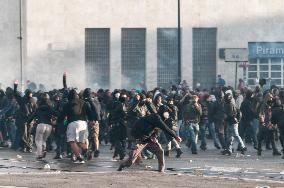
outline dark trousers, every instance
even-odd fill
[[[241,121],[240,127],[239,128],[239,132],[242,139],[244,139],[248,137],[252,138],[253,144],[256,148],[257,144],[257,129],[254,128],[254,126],[253,121]],[[248,134],[249,134],[251,135],[247,135]]]
[[[277,147],[276,149],[275,138],[275,131],[277,130],[271,130],[266,127],[262,126],[260,126],[257,138],[258,140],[258,150],[261,151],[262,151],[262,141],[267,139],[267,140],[271,142],[273,151],[274,152],[278,151]]]
[[[161,172],[163,172],[165,168],[164,153],[164,151],[156,138],[153,138],[146,142],[141,141],[137,141],[135,145],[132,149],[129,155],[129,158],[121,163],[121,167],[129,167],[133,164],[137,162],[135,161],[140,159],[140,157],[141,153],[144,148],[147,149],[157,156],[158,162],[158,170]]]
[[[66,139],[66,135],[62,134],[57,134],[56,137],[56,144],[57,146],[56,151],[57,155],[59,155],[63,153],[66,149],[66,144],[67,140]]]
[[[121,122],[117,122],[112,125],[112,128],[110,132],[111,142],[113,144],[114,148],[114,154],[113,156],[114,158],[118,156],[119,154],[120,159],[123,159],[125,157],[126,153],[126,138],[127,132],[125,124]]]
[[[225,135],[225,128],[224,121],[220,120],[216,120],[215,123],[216,128],[219,140],[222,147],[222,148],[226,148]]]
[[[22,144],[20,144],[22,147],[22,149],[28,149],[28,150],[32,149],[33,142],[31,133],[32,131],[32,125],[27,125],[29,124],[25,123],[18,126],[19,133],[21,137],[21,140]]]
[[[280,128],[279,131],[280,135],[279,139],[281,143],[283,155],[284,153],[284,128]]]
[[[113,158],[117,157],[118,155],[120,158],[120,160],[123,160],[126,154],[126,140],[115,140],[114,145],[114,153]]]

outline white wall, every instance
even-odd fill
[[[19,0],[1,0],[0,3],[0,76],[0,83],[2,84],[2,88],[5,88],[7,86],[12,86],[14,79],[20,79],[20,44],[19,39],[16,38],[19,36]]]
[[[98,28],[102,27],[111,28],[111,84],[113,88],[120,87],[120,73],[121,69],[120,60],[120,36],[121,28],[126,27],[143,27],[147,28],[146,62],[147,78],[148,88],[155,87],[157,80],[156,75],[157,61],[156,52],[157,48],[156,29],[159,27],[177,27],[177,0],[172,0],[60,0],[27,0],[27,65],[28,77],[44,82],[48,80],[52,82],[56,87],[61,87],[61,75],[64,70],[70,72],[69,84],[84,87],[84,28]],[[284,36],[282,33],[284,29],[283,16],[284,1],[280,0],[267,1],[263,0],[233,0],[181,0],[181,22],[183,30],[182,53],[182,77],[192,84],[192,27],[218,27],[218,48],[242,48],[247,47],[247,43],[251,41],[284,41]],[[222,74],[229,85],[234,85],[234,79],[235,65],[226,63],[217,58],[217,74]],[[50,44],[62,50],[58,53],[47,49]],[[44,68],[49,62],[50,68]],[[242,75],[241,68],[238,72]]]

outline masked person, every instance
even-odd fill
[[[109,117],[109,122],[111,127],[110,134],[110,138],[111,142],[114,147],[114,151],[113,158],[114,160],[118,155],[120,160],[123,160],[126,154],[126,139],[127,135],[126,118],[127,113],[126,98],[127,96],[124,94],[121,95],[119,91],[115,91],[114,93],[114,97]]]
[[[143,117],[148,114],[149,114],[147,107],[145,103],[145,95],[141,94],[136,94],[133,99],[130,105],[129,106],[127,114],[127,123],[128,141],[128,149],[131,149],[131,144],[132,146],[133,139],[130,133],[133,125],[139,118]]]
[[[170,129],[176,133],[176,123],[174,120],[172,113],[174,113],[172,108],[169,107],[165,105],[161,107],[160,108],[158,114],[159,114],[161,118],[165,123],[168,127]],[[170,156],[170,152],[172,147],[172,144],[176,149],[176,158],[179,158],[183,152],[182,151],[180,146],[176,140],[172,136],[165,132],[164,131],[167,141],[166,146],[164,154],[166,155],[164,156]]]
[[[224,121],[225,117],[224,108],[225,103],[224,100],[224,94],[222,90],[218,90],[217,92],[216,90],[216,101],[215,101],[212,109],[213,113],[213,116],[214,122],[218,136],[219,141],[223,149],[227,148],[226,147],[225,138],[225,126]]]
[[[202,109],[202,114],[201,119],[200,130],[201,142],[200,149],[205,150],[207,149],[206,137],[205,132],[206,134],[206,129],[208,126],[208,129],[211,135],[214,142],[214,146],[218,149],[221,149],[216,136],[214,120],[214,103],[213,101],[215,97],[214,95],[205,94],[201,103]]]
[[[92,96],[92,92],[90,88],[86,88],[83,93],[83,96],[84,100],[87,104],[91,110],[91,115],[92,117],[88,123],[89,124],[90,132],[90,143],[92,147],[92,151],[94,152],[94,157],[98,157],[100,152],[99,151],[99,137],[100,123],[99,123],[101,120],[101,108],[100,104],[98,100]]]
[[[70,157],[72,156],[71,151],[70,145],[68,144],[67,143],[67,139],[66,135],[68,123],[65,118],[65,121],[57,122],[57,125],[55,127],[55,133],[56,147],[56,157],[55,155],[54,159],[62,159],[65,151],[67,156]],[[68,93],[69,91],[67,87],[67,75],[65,72],[63,75],[63,87],[61,90],[57,91],[53,97],[53,108],[57,114],[61,114],[63,111],[64,106],[68,103]]]
[[[164,172],[165,166],[164,155],[164,151],[159,143],[157,139],[157,133],[159,128],[168,134],[173,137],[179,142],[181,141],[181,138],[176,135],[174,131],[170,130],[167,126],[162,120],[158,114],[152,114],[147,116],[143,117],[136,121],[131,132],[133,137],[136,139],[136,145],[133,147],[128,159],[122,162],[119,167],[118,170],[119,171],[123,170],[125,167],[129,167],[136,162],[137,159],[140,155],[141,151],[145,148],[146,148],[156,155],[158,160],[158,171],[160,172]]]
[[[234,102],[232,93],[231,92],[227,92],[224,98],[225,104],[224,108],[225,112],[225,122],[227,125],[227,140],[226,149],[221,153],[224,155],[230,155],[232,154],[233,144],[234,138],[236,138],[240,146],[241,153],[244,154],[246,150],[246,148],[241,137],[239,136],[238,129],[239,118],[237,109]]]
[[[156,108],[152,100],[153,96],[154,95],[150,92],[149,91],[146,95],[145,106],[146,104],[147,109],[150,114],[157,113],[157,112]]]
[[[185,106],[183,115],[185,124],[185,128],[187,135],[187,139],[190,139],[188,140],[191,144],[191,148],[192,154],[197,154],[197,145],[199,129],[200,118],[202,114],[202,110],[201,106],[198,102],[199,99],[197,95],[193,95],[192,98],[191,102]]]
[[[24,97],[20,97],[22,96],[17,92],[18,83],[16,81],[14,84],[14,95],[18,104],[19,104],[19,109],[16,115],[16,125],[18,129],[19,133],[21,137],[22,144],[20,144],[23,152],[32,152],[32,146],[33,142],[31,132],[33,124],[27,124],[27,121],[36,110],[37,109],[37,105],[35,100],[33,97],[32,91],[28,89],[25,92],[25,93]]]
[[[241,105],[240,109],[242,114],[240,130],[240,136],[243,138],[245,138],[245,134],[249,132],[251,133],[251,135],[253,143],[255,149],[257,149],[257,134],[256,130],[258,130],[254,128],[254,119],[256,119],[258,115],[257,114],[255,108],[254,110],[253,101],[253,92],[250,90],[249,89],[246,93],[245,98]]]
[[[58,119],[59,122],[62,122],[66,117],[67,119],[67,124],[68,122],[67,131],[67,141],[70,145],[75,157],[73,162],[76,163],[85,163],[84,159],[80,153],[80,148],[82,149],[83,153],[87,153],[88,147],[88,131],[87,120],[88,120],[92,119],[91,110],[89,106],[84,101],[80,99],[75,89],[71,89],[68,95],[68,103],[64,105],[63,110]]]
[[[277,124],[273,124],[272,120],[271,122],[272,114],[273,97],[271,93],[267,93],[260,107],[259,120],[259,124],[258,141],[258,153],[256,153],[260,156],[262,152],[262,142],[266,137],[270,143],[271,141],[273,151],[273,155],[281,155],[281,154],[276,147],[275,140],[275,131],[277,131]]]
[[[284,109],[281,103],[281,100],[277,100],[275,105],[273,109],[272,110],[272,115],[271,120],[272,124],[275,124],[279,130],[280,135],[279,139],[281,143],[283,155],[282,154],[282,159],[284,159]]]
[[[37,119],[38,123],[36,130],[35,141],[37,148],[37,159],[40,159],[45,158],[46,154],[46,142],[52,131],[52,117],[57,115],[53,109],[52,110],[52,105],[48,94],[46,92],[40,99],[38,108],[28,121],[27,124],[31,123],[34,119]]]

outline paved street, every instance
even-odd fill
[[[7,185],[18,185],[23,182],[20,177],[31,180],[27,182],[38,181],[32,177],[50,177],[50,184],[53,180],[52,175],[58,178],[58,174],[68,177],[70,176],[75,177],[86,176],[90,175],[95,176],[111,177],[120,181],[124,179],[125,184],[127,184],[127,178],[134,180],[136,176],[140,178],[144,177],[156,181],[155,176],[162,178],[166,176],[172,183],[177,180],[176,177],[185,178],[188,182],[191,178],[196,184],[191,185],[198,185],[199,180],[205,181],[214,179],[220,186],[228,181],[234,186],[232,182],[253,184],[255,186],[273,185],[277,187],[284,187],[284,161],[280,156],[272,157],[272,151],[264,151],[261,157],[256,157],[256,151],[250,146],[248,146],[249,150],[244,156],[239,153],[235,153],[231,156],[222,156],[219,150],[214,149],[210,144],[208,151],[199,151],[199,155],[192,155],[186,147],[183,147],[184,153],[180,159],[176,159],[173,151],[171,157],[166,157],[166,173],[162,175],[153,171],[158,168],[156,159],[148,160],[144,160],[142,165],[138,166],[134,166],[122,172],[116,172],[119,162],[111,159],[112,153],[109,145],[101,146],[101,154],[99,158],[91,160],[84,164],[72,164],[68,158],[60,160],[53,160],[54,152],[48,153],[47,157],[45,161],[39,161],[35,160],[35,153],[27,154],[10,150],[3,148],[0,149],[0,186],[4,183]],[[4,177],[8,176],[19,177],[9,181]],[[177,185],[186,186],[181,181],[177,181]],[[26,183],[25,186],[38,185],[34,182],[33,184]],[[101,186],[109,181],[105,179],[106,181],[101,183]],[[205,188],[209,184],[203,184]],[[172,187],[170,183],[167,187]],[[139,183],[137,186],[141,186]]]

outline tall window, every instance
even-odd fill
[[[144,28],[122,28],[121,51],[121,60],[122,64],[121,68],[122,72],[122,80],[121,84],[123,88],[129,89],[134,88],[140,88],[140,83],[145,81],[145,60],[146,54],[145,50],[146,36],[146,29]]]
[[[178,80],[178,29],[176,28],[158,28],[157,33],[157,76],[158,86],[164,87],[166,88],[173,84],[177,84]]]
[[[216,85],[216,60],[217,40],[217,28],[193,28],[193,83],[195,88],[199,82],[201,88],[206,88],[208,89]]]
[[[91,88],[92,87],[109,88],[110,76],[110,29],[108,28],[86,28],[85,31],[85,58],[86,76],[87,84],[89,84]]]

